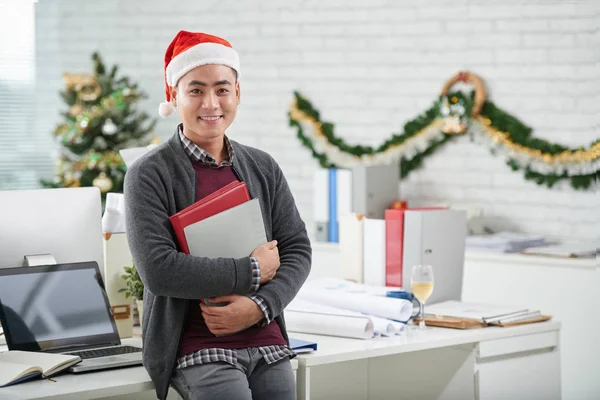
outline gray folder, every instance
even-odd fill
[[[352,169],[352,211],[359,214],[364,214],[367,218],[378,219],[384,219],[385,210],[391,207],[392,203],[399,199],[400,168],[396,162],[390,165],[379,165],[357,166]]]
[[[221,257],[234,258],[240,258],[250,256],[254,249],[266,243],[266,235],[259,200],[253,199],[242,204],[190,225],[184,228],[185,235],[191,255],[202,257],[217,258]]]

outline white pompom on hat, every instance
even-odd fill
[[[165,68],[164,72],[166,89],[166,101],[159,105],[159,115],[164,118],[169,116],[174,112],[174,108],[171,103],[170,92],[170,87],[176,86],[178,81],[189,71],[199,66],[211,64],[218,64],[227,66],[235,70],[239,79],[240,75],[239,56],[228,41],[219,37],[204,33],[197,33],[180,30],[170,44],[165,54]]]

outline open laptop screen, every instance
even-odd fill
[[[108,300],[104,290],[101,276],[96,262],[77,263],[0,269],[0,317],[5,333],[9,350],[52,351],[67,351],[74,349],[100,345],[116,345],[120,344],[115,322],[111,315]]]

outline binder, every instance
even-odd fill
[[[391,164],[386,164],[364,165],[353,167],[351,172],[352,202],[352,211],[357,213],[364,214],[367,218],[378,219],[384,219],[384,212],[391,207],[393,203],[399,199],[400,168],[396,162]]]
[[[179,246],[182,252],[186,254],[190,254],[189,246],[185,234],[185,228],[197,222],[234,207],[242,204],[250,200],[248,189],[244,182],[232,182],[175,214],[170,217],[171,223],[176,235]]]
[[[335,217],[339,230],[339,223],[341,216],[348,214],[352,212],[352,174],[350,169],[336,169],[336,201],[337,203],[336,208],[337,213]],[[338,230],[338,239],[340,234]]]
[[[363,240],[363,215],[351,213],[340,216],[339,225],[339,242],[340,264],[343,278],[354,282],[363,283],[363,251],[364,247]]]
[[[385,236],[385,286],[402,287],[402,261],[403,239],[403,229],[404,211],[399,209],[385,209],[385,216],[386,229]]]
[[[187,226],[183,229],[188,242],[190,255],[199,257],[218,258],[224,257],[229,258],[237,258],[248,257],[258,247],[266,243],[266,235],[259,200],[255,198]]]
[[[313,181],[313,213],[316,231],[315,237],[318,242],[339,242],[340,229],[339,226],[341,216],[352,212],[352,172],[348,169],[343,169],[332,168],[328,169],[318,169],[315,173]]]
[[[338,213],[337,208],[337,169],[329,169],[329,209],[328,242],[339,242],[338,231],[338,225],[337,217]]]
[[[329,218],[329,172],[327,169],[319,168],[315,173],[313,181],[313,218],[315,222],[316,231],[315,235],[318,242],[328,242]]]
[[[385,286],[386,276],[386,221],[383,219],[364,218],[364,242],[363,240],[364,251],[363,280],[364,284],[376,286]]]
[[[404,227],[402,271],[403,288],[411,288],[411,271],[413,265],[429,265],[433,267],[435,283],[433,292],[427,302],[431,304],[449,300],[460,300],[462,291],[463,271],[467,227],[466,212],[461,210],[433,209],[425,210],[409,209],[404,211]]]
[[[385,242],[386,247],[385,250],[385,285],[395,287],[403,287],[404,280],[403,275],[403,258],[404,236],[404,216],[406,211],[423,210],[441,210],[446,208],[440,207],[421,207],[417,208],[389,209],[385,210],[385,219],[386,223]]]

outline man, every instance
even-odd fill
[[[285,178],[273,158],[262,151],[242,145],[226,137],[225,132],[234,119],[240,99],[240,71],[238,55],[228,42],[212,35],[180,31],[170,44],[165,55],[166,102],[160,105],[159,114],[164,117],[177,110],[182,121],[171,138],[136,161],[126,173],[125,188],[128,240],[133,258],[145,286],[143,325],[144,365],[154,382],[158,398],[165,399],[171,383],[184,399],[295,399],[295,383],[289,359],[295,355],[290,349],[282,312],[299,290],[309,273],[311,260],[310,242]],[[268,242],[246,257],[238,259],[194,257],[180,252],[168,217],[235,180],[245,181],[252,198],[259,198]],[[228,303],[222,307],[210,307],[198,299],[209,299],[211,303]]]

